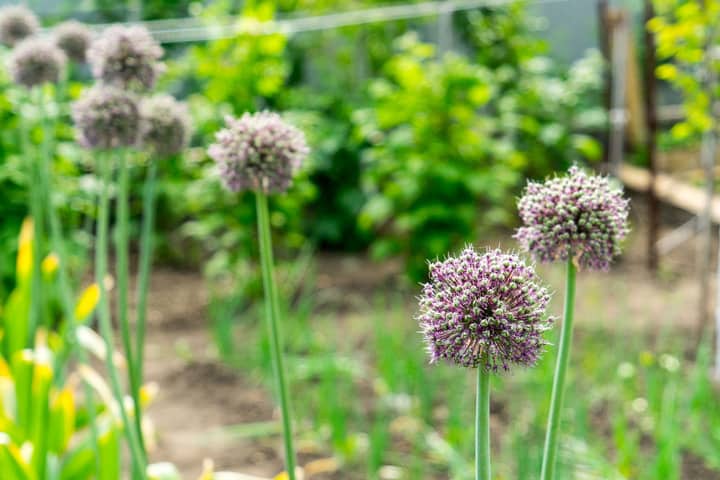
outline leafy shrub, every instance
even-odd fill
[[[480,226],[507,223],[510,219],[512,193],[519,182],[523,159],[497,129],[497,123],[483,111],[495,93],[491,72],[452,53],[437,61],[430,45],[418,43],[414,36],[405,36],[399,42],[400,52],[386,66],[387,77],[373,82],[370,87],[373,105],[370,109],[358,110],[355,116],[360,134],[371,144],[366,154],[363,181],[370,195],[360,217],[361,225],[376,230],[378,238],[373,245],[373,253],[379,257],[400,253],[407,258],[411,276],[418,278],[423,274],[425,259],[442,255],[458,244],[474,237]]]
[[[393,51],[392,37],[408,28],[407,22],[390,23],[386,29],[351,28],[294,37],[291,41],[281,34],[262,35],[251,27],[274,17],[274,4],[263,2],[244,9],[239,22],[246,27],[237,37],[192,46],[185,57],[171,65],[167,81],[177,92],[192,91],[188,97],[198,130],[198,144],[206,145],[225,114],[270,108],[281,110],[306,132],[313,153],[305,171],[292,190],[274,205],[274,232],[284,248],[294,249],[306,242],[326,249],[359,250],[371,243],[373,254],[379,258],[400,254],[406,258],[411,276],[418,278],[424,270],[424,258],[439,255],[493,227],[514,223],[513,200],[526,176],[541,177],[568,166],[575,159],[597,157],[599,147],[590,137],[573,133],[602,119],[591,107],[596,105],[600,60],[594,55],[564,73],[539,53],[545,50],[522,3],[467,14],[463,35],[471,53],[478,61],[452,54],[438,60],[432,48],[409,35],[401,38]],[[215,183],[212,164],[200,151],[162,166],[160,229],[171,233],[170,244],[180,242],[183,258],[188,258],[187,238],[196,246],[194,258],[212,254],[211,271],[232,271],[253,249],[254,210],[250,198],[237,203]],[[224,2],[204,8],[206,18],[229,13],[230,5]],[[371,39],[361,59],[355,43],[365,37]],[[179,239],[171,227],[179,221],[183,223]],[[367,90],[363,74],[373,77]]]
[[[582,157],[593,158],[599,153],[596,142],[589,137],[572,133],[578,118],[579,100],[595,78],[595,71],[583,61],[572,68],[568,79],[552,76],[547,59],[534,57],[516,68],[491,70],[453,53],[437,60],[432,46],[418,42],[415,35],[407,35],[398,40],[398,53],[385,67],[386,77],[372,81],[370,88],[372,107],[357,110],[355,117],[359,133],[368,144],[362,181],[369,197],[360,217],[361,224],[375,233],[373,252],[377,258],[400,254],[408,261],[408,274],[418,280],[425,274],[425,258],[434,258],[454,249],[492,227],[514,223],[514,198],[526,176],[544,176]]]
[[[720,42],[715,27],[720,19],[720,3],[712,1],[703,4],[674,0],[655,0],[657,16],[649,21],[647,27],[655,34],[657,41],[657,56],[665,63],[657,67],[656,73],[659,78],[668,82],[682,95],[684,119],[673,126],[670,132],[674,142],[688,142],[697,141],[701,135],[718,129],[718,116],[713,110],[717,95],[718,82],[717,73],[720,68],[720,61],[714,52]]]

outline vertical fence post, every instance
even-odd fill
[[[452,50],[453,36],[453,6],[451,2],[444,2],[437,17],[437,40],[439,57]]]
[[[603,86],[603,106],[608,118],[604,125],[604,129],[602,133],[602,140],[603,146],[602,161],[603,167],[609,170],[609,159],[610,129],[609,116],[612,105],[611,101],[612,97],[612,65],[610,40],[611,34],[611,26],[609,20],[609,11],[608,0],[599,0],[597,5],[598,27],[598,40],[601,53],[604,61],[602,78]]]
[[[625,135],[625,130],[627,122],[625,82],[627,73],[628,31],[627,14],[623,11],[617,11],[613,17],[613,24],[611,46],[611,51],[613,75],[612,93],[610,115],[609,164],[611,173],[617,176],[623,160]]]
[[[707,329],[709,322],[710,280],[713,235],[712,226],[712,211],[715,186],[715,173],[716,141],[715,132],[716,124],[714,88],[717,88],[714,67],[714,35],[710,35],[705,44],[703,66],[703,89],[710,94],[709,107],[713,120],[712,127],[703,133],[701,145],[700,160],[705,176],[705,185],[706,201],[704,210],[699,220],[699,230],[702,234],[702,239],[697,258],[700,288],[699,303],[698,308],[699,312],[698,338],[702,337]]]
[[[143,18],[143,0],[129,0],[130,5],[129,6],[129,18],[130,22],[136,23],[137,22],[141,22]]]
[[[657,245],[659,226],[659,206],[656,191],[657,161],[657,145],[656,141],[657,123],[657,105],[655,69],[656,65],[655,44],[654,35],[646,25],[654,16],[654,11],[652,0],[645,0],[643,29],[644,35],[645,63],[644,61],[645,94],[646,148],[649,172],[648,205],[648,256],[647,260],[649,270],[655,272],[658,266],[658,258]]]

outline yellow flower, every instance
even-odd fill
[[[84,290],[80,297],[75,309],[75,318],[77,322],[84,322],[92,313],[98,304],[100,297],[100,287],[95,283],[94,283]]]
[[[33,240],[34,226],[31,218],[26,218],[22,225],[19,237],[19,244],[16,269],[18,280],[24,280],[29,278],[32,266],[33,244]]]
[[[53,274],[57,271],[59,264],[59,257],[55,253],[51,253],[45,257],[41,265],[42,271],[45,275],[49,276]]]

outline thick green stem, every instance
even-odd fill
[[[491,474],[490,433],[490,388],[489,383],[490,375],[479,367],[477,371],[478,376],[477,380],[476,403],[476,420],[475,431],[476,435],[475,454],[475,462],[476,480],[491,480]]]
[[[265,304],[267,321],[270,338],[270,344],[273,368],[282,415],[283,433],[286,462],[286,470],[288,474],[289,480],[295,480],[295,456],[292,439],[292,429],[288,396],[283,361],[283,356],[278,325],[279,315],[278,297],[274,275],[273,256],[267,195],[257,192],[256,196],[257,216],[263,284],[265,295]]]
[[[111,166],[107,163],[111,160],[107,158],[101,163],[102,175],[102,183],[98,209],[98,218],[95,259],[95,272],[96,282],[100,288],[101,294],[98,307],[99,311],[99,322],[100,330],[106,346],[106,364],[113,392],[122,422],[125,435],[130,451],[135,474],[140,480],[146,480],[146,460],[138,438],[137,431],[131,422],[124,406],[122,389],[118,370],[114,362],[114,336],[111,323],[109,299],[105,286],[105,276],[107,271],[108,249],[109,199],[109,191],[111,180]]]
[[[42,288],[42,273],[41,269],[42,255],[42,249],[44,234],[43,230],[42,195],[39,183],[39,156],[30,151],[32,143],[30,137],[31,127],[21,112],[19,120],[21,124],[23,153],[27,156],[28,175],[30,195],[30,211],[33,221],[32,263],[31,272],[30,303],[29,323],[27,343],[28,347],[33,348],[37,328],[42,324],[43,311]],[[36,89],[32,92],[33,96],[39,95],[39,90]]]
[[[140,243],[140,249],[138,271],[136,318],[135,369],[136,382],[134,396],[137,400],[136,421],[137,427],[141,432],[142,418],[142,410],[139,404],[140,396],[140,389],[143,383],[144,351],[147,311],[147,304],[153,244],[153,235],[155,208],[155,197],[157,161],[151,160],[148,166],[143,195],[143,212]]]
[[[550,410],[547,427],[541,475],[541,480],[555,480],[560,420],[564,396],[565,384],[569,361],[572,338],[576,275],[576,267],[571,256],[567,262],[566,292],[564,310],[564,315],[552,391]]]
[[[41,146],[33,153],[27,152],[33,164],[33,176],[31,188],[34,192],[36,207],[33,217],[34,234],[33,239],[33,269],[32,290],[38,289],[34,300],[39,303],[35,305],[37,309],[35,313],[39,315],[35,324],[35,330],[44,323],[41,319],[45,318],[46,307],[42,294],[42,278],[41,263],[44,250],[44,228],[48,204],[49,192],[43,188],[43,182],[46,159],[49,154],[49,145],[47,137],[46,120],[42,115],[37,115],[43,128]],[[33,463],[39,478],[44,478],[47,467],[47,432],[45,427],[49,413],[49,396],[40,395],[38,399],[40,403],[34,408],[39,408],[41,413],[38,425],[39,429],[34,436]],[[41,87],[36,87],[33,91],[33,105],[41,109],[43,102],[43,93]],[[31,332],[31,346],[35,334]]]
[[[131,397],[133,401],[135,416],[135,426],[141,449],[145,454],[144,441],[142,434],[140,412],[140,383],[137,376],[136,361],[129,321],[129,191],[130,161],[130,153],[127,149],[123,155],[118,155],[118,196],[116,204],[117,229],[115,238],[116,254],[116,270],[118,290],[117,295],[117,312],[124,352],[128,365],[128,373]]]
[[[76,352],[81,365],[89,365],[87,355],[82,346],[77,346],[76,325],[71,289],[67,267],[68,261],[62,229],[58,214],[52,202],[52,155],[54,139],[53,126],[49,125],[43,101],[37,105],[41,113],[43,132],[43,155],[40,166],[41,188],[45,194],[43,198],[43,209],[46,213],[50,232],[50,240],[52,249],[59,258],[58,267],[58,280],[60,299],[65,321],[63,327],[66,333],[65,349],[57,355],[62,359],[66,359],[70,353]],[[86,406],[88,411],[88,417],[92,443],[95,459],[96,475],[100,477],[101,468],[100,463],[99,438],[96,421],[96,408],[92,388],[88,382],[83,382]],[[57,382],[63,382],[65,377],[65,362],[61,359],[55,370]]]

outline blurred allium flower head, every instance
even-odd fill
[[[73,104],[72,116],[77,130],[78,141],[84,148],[104,150],[136,145],[139,131],[139,109],[136,99],[132,94],[118,88],[104,85],[98,85],[86,91],[82,97]]]
[[[53,44],[41,38],[30,38],[21,42],[14,47],[9,60],[9,69],[13,81],[18,84],[30,88],[47,83],[54,83],[58,82],[66,62],[65,54]]]
[[[79,63],[85,63],[87,50],[92,40],[92,32],[85,24],[73,20],[62,23],[54,29],[54,36],[56,45],[63,50],[69,59]]]
[[[228,189],[234,192],[242,190],[260,191],[266,193],[278,193],[286,191],[291,184],[293,176],[309,153],[309,149],[303,132],[286,122],[276,113],[264,111],[252,114],[246,113],[240,118],[226,117],[226,127],[216,134],[216,142],[209,147],[207,154],[217,162],[221,177]]]
[[[143,90],[152,88],[157,78],[163,69],[163,65],[159,61],[163,54],[163,50],[146,28],[138,26],[112,26],[103,31],[90,45],[87,55],[94,77],[109,85],[124,88]]]
[[[430,281],[425,284],[420,299],[420,312],[417,318],[425,338],[432,363],[445,359],[465,367],[480,368],[493,373],[508,371],[513,365],[534,366],[546,344],[542,334],[551,327],[553,319],[544,314],[551,296],[548,290],[540,285],[533,268],[527,265],[516,255],[495,250],[478,253],[469,245],[457,256],[430,264]]]
[[[12,47],[17,43],[35,34],[39,29],[39,21],[33,12],[22,6],[7,6],[0,8],[0,42],[7,46]]]
[[[621,189],[612,186],[608,178],[587,174],[574,165],[565,176],[551,179],[543,183],[529,183],[517,206],[524,226],[519,228],[515,236],[523,248],[541,262],[565,261],[571,257],[578,267],[594,270],[607,270],[613,258],[621,253],[620,245],[628,232],[627,220],[629,207],[628,199],[623,198]]]
[[[141,118],[140,131],[140,143],[160,156],[167,157],[181,152],[188,144],[191,131],[191,122],[189,113],[185,104],[179,102],[169,95],[158,95],[141,100],[140,113]]]

